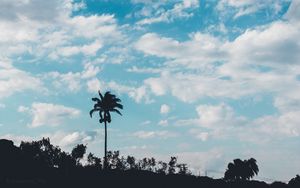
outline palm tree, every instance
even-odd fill
[[[228,166],[228,168],[225,173],[225,179],[230,181],[241,180],[248,180],[258,174],[259,170],[255,159],[253,158],[248,159],[250,160],[246,160],[242,161],[241,159],[237,159],[233,160],[233,163],[229,163]]]
[[[99,122],[102,123],[104,122],[105,128],[105,142],[104,153],[105,151],[104,160],[104,169],[107,169],[107,123],[110,123],[111,121],[111,117],[110,112],[115,112],[119,114],[120,115],[122,115],[119,109],[123,109],[123,105],[119,103],[122,101],[114,95],[109,92],[109,91],[104,94],[104,96],[102,95],[100,91],[98,91],[100,98],[92,98],[92,101],[97,102],[94,104],[94,108],[90,111],[90,115],[92,119],[92,114],[95,112],[99,112],[100,119]]]

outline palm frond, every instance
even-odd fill
[[[113,101],[117,103],[122,102],[121,99],[117,98],[116,97]]]
[[[113,105],[117,108],[123,109],[123,105],[118,103],[117,103]]]
[[[100,105],[97,103],[95,104],[94,105],[94,109],[102,109],[102,105]]]
[[[91,118],[92,118],[92,114],[95,112],[101,110],[99,109],[92,109],[89,113]]]
[[[110,95],[113,95],[109,92],[111,91],[106,91],[104,95],[104,97],[110,97]]]
[[[92,98],[92,101],[99,103],[101,103],[101,100],[98,98]]]
[[[114,112],[115,112],[122,116],[121,112],[120,111],[116,109],[113,109],[109,111]]]
[[[100,91],[99,89],[98,92],[98,93],[101,99],[102,101],[104,97],[103,96]]]

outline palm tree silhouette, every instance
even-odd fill
[[[248,180],[258,174],[259,170],[255,160],[254,158],[250,158],[250,159],[242,161],[241,159],[237,159],[233,160],[233,163],[229,163],[228,166],[228,168],[225,173],[225,177],[223,177],[227,180],[233,181],[238,180]]]
[[[107,123],[110,123],[111,121],[111,117],[110,112],[115,112],[119,114],[120,115],[122,115],[120,111],[117,109],[123,109],[123,105],[119,103],[122,101],[114,95],[109,92],[109,91],[104,94],[104,96],[102,95],[100,91],[98,91],[100,98],[92,98],[92,101],[97,102],[94,104],[94,108],[90,111],[90,115],[92,119],[92,114],[95,112],[99,112],[100,119],[99,122],[102,123],[104,122],[105,128],[105,144],[104,151],[105,149],[104,162],[104,169],[107,169]]]

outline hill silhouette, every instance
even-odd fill
[[[171,157],[169,162],[157,161],[153,158],[145,158],[138,160],[131,156],[124,157],[120,155],[119,151],[108,151],[106,156],[107,166],[103,169],[103,159],[96,157],[93,153],[86,154],[86,146],[81,144],[77,145],[70,153],[63,151],[57,146],[52,145],[49,138],[43,138],[42,140],[27,142],[21,142],[20,146],[15,146],[12,141],[4,139],[0,140],[0,187],[97,187],[159,187],[184,187],[223,188],[246,188],[250,187],[257,188],[266,188],[270,187],[275,188],[279,187],[300,188],[300,179],[299,175],[291,179],[289,183],[276,182],[269,184],[259,181],[250,180],[249,176],[243,174],[239,175],[237,169],[242,168],[241,172],[249,167],[249,162],[253,165],[254,159],[244,160],[236,159],[233,163],[229,163],[227,171],[227,175],[235,163],[236,165],[233,178],[226,177],[221,179],[213,179],[209,177],[197,176],[193,175],[189,170],[186,164],[177,164],[177,157]],[[84,155],[87,155],[87,159],[84,165],[81,161]],[[251,175],[259,170],[257,166],[257,170],[250,172]]]

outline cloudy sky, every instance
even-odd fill
[[[138,157],[151,156],[166,160],[172,155],[179,157],[179,161],[188,163],[195,173],[207,171],[210,176],[218,177],[224,172],[228,162],[235,158],[247,159],[253,157],[257,159],[260,170],[259,179],[274,179],[286,181],[300,173],[300,30],[300,0],[294,0],[142,0],[53,0],[49,1],[37,0],[0,0],[0,137],[14,140],[17,145],[22,140],[40,139],[42,137],[50,137],[52,142],[67,150],[79,143],[87,143],[90,151],[103,156],[103,130],[96,117],[92,120],[88,114],[93,105],[91,98],[97,96],[97,90],[105,91],[109,90],[121,97],[124,107],[123,116],[113,115],[113,120],[109,127],[109,150],[121,150],[122,155],[130,154]]]

